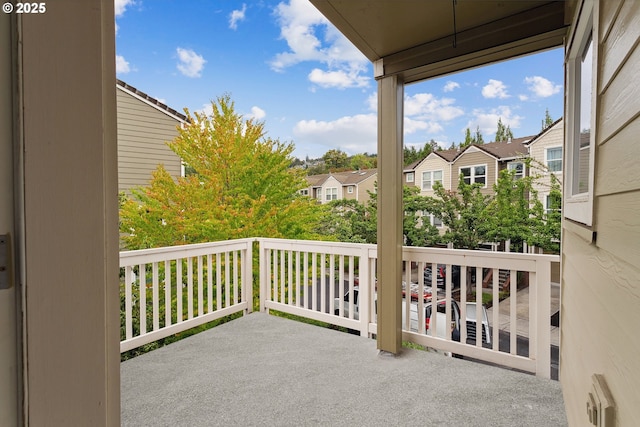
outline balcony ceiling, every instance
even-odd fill
[[[381,59],[384,67],[376,66],[376,77],[392,74],[401,74],[407,82],[435,76],[562,45],[566,32],[565,9],[570,9],[572,2],[554,1],[531,1],[421,0],[371,1],[367,0],[310,0],[372,63]]]

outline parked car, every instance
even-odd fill
[[[437,275],[436,279],[438,288],[445,288],[446,272],[446,264],[437,264],[436,271],[437,269]],[[451,265],[451,272],[452,276],[451,279],[452,287],[457,289],[460,285],[460,275],[461,267],[458,265]],[[432,282],[432,263],[424,268],[424,284],[431,286]],[[467,269],[467,277],[470,277],[472,282],[475,282],[476,278],[476,268],[468,266]]]
[[[475,343],[476,337],[476,302],[466,302],[466,321],[467,341]],[[446,322],[441,320],[440,314],[446,315],[446,300],[439,300],[437,303],[437,311],[438,315],[436,336],[443,338],[446,336]],[[483,305],[482,310],[482,340],[483,344],[491,345],[491,336],[489,322],[486,309]],[[410,319],[409,324],[411,332],[418,332],[418,309],[419,305],[417,300],[411,300],[409,304],[410,310]],[[454,325],[454,329],[459,335],[461,314],[459,304],[456,300],[451,300],[451,320]],[[425,324],[425,332],[431,336],[432,303],[429,298],[424,304],[425,314],[424,318]],[[359,287],[355,286],[353,292],[353,306],[354,308],[353,319],[359,320]],[[348,290],[342,299],[343,309],[343,315],[348,318],[350,307],[350,293]],[[334,311],[335,315],[340,315],[340,298],[335,298],[334,303]],[[402,307],[403,326],[406,322],[406,300],[403,298]]]

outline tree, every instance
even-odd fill
[[[548,108],[545,111],[545,117],[542,122],[542,129],[540,130],[544,130],[546,129],[554,123],[554,121],[552,117],[550,116]]]
[[[196,173],[175,181],[161,165],[154,171],[150,186],[133,190],[131,197],[123,203],[120,213],[123,241],[128,249],[136,249],[250,237],[318,238],[313,231],[321,216],[321,210],[315,201],[299,195],[298,191],[307,186],[302,169],[290,168],[294,146],[264,137],[264,123],[243,119],[234,109],[234,104],[228,95],[212,103],[212,116],[186,110],[188,125],[178,129],[178,136],[168,145]]]
[[[429,142],[425,143],[423,147],[418,150],[414,147],[407,148],[405,145],[404,149],[404,164],[405,166],[425,158],[432,152],[439,150],[439,145],[435,140],[431,139]]]
[[[513,139],[513,134],[509,126],[505,126],[502,122],[500,117],[497,124],[497,129],[495,139],[496,142],[504,142],[509,141]]]
[[[365,154],[357,154],[349,158],[349,165],[351,169],[355,170],[370,169],[375,167],[374,158],[370,157]]]
[[[466,184],[461,175],[457,192],[446,190],[439,181],[434,184],[435,197],[425,197],[424,204],[424,211],[429,212],[440,218],[447,230],[443,236],[443,241],[452,243],[455,248],[476,249],[483,242],[487,240],[483,223],[485,219],[484,212],[491,198],[482,194],[480,190],[480,184]]]
[[[485,209],[484,233],[489,241],[497,242],[509,240],[516,249],[522,248],[524,242],[530,245],[537,243],[535,237],[535,230],[539,230],[543,223],[542,212],[542,206],[537,197],[537,192],[532,188],[532,177],[515,178],[515,171],[510,171],[505,169],[500,172],[498,180],[494,185],[495,196]]]
[[[460,148],[464,148],[474,143],[475,141],[471,134],[471,130],[467,127],[465,130],[465,137],[464,141],[460,143]]]
[[[477,126],[475,134],[473,139],[475,144],[484,144],[484,140],[480,130],[479,126]]]
[[[331,171],[345,170],[348,166],[347,159],[348,157],[346,153],[337,149],[333,149],[328,151],[323,155],[323,159],[327,168]]]

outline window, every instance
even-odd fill
[[[354,191],[354,187],[352,186],[348,186],[347,190],[348,194],[353,194]]]
[[[512,162],[507,164],[507,167],[509,171],[513,171],[514,173],[514,179],[522,179],[524,176],[524,163],[520,162]]]
[[[593,185],[595,134],[594,130],[595,118],[593,114],[594,97],[593,84],[596,78],[597,68],[593,57],[597,55],[597,32],[593,31],[593,1],[586,0],[570,38],[570,42],[565,61],[567,88],[566,100],[567,124],[565,130],[566,151],[565,156],[564,213],[566,217],[589,226],[592,226],[593,202]]]
[[[301,191],[300,189],[300,194],[304,196],[307,196],[308,194],[308,189],[302,189]]]
[[[423,172],[422,177],[422,190],[432,190],[433,186],[436,182],[440,182],[442,185],[443,177],[443,173],[442,169],[437,171],[429,171]]]
[[[466,184],[473,184],[475,183],[482,184],[483,187],[486,187],[486,165],[476,165],[478,166],[464,167],[460,168],[460,173],[463,175],[463,179]]]
[[[326,201],[337,200],[337,188],[333,187],[331,188],[327,188],[326,191]]]
[[[406,175],[406,182],[414,182],[414,176],[415,176],[414,172],[408,172]]]
[[[441,228],[443,224],[441,219],[433,215],[431,215],[432,225],[433,225],[438,228]]]
[[[554,212],[560,212],[561,210],[561,197],[551,194],[547,194],[545,200],[545,211],[547,215]]]
[[[547,169],[551,172],[562,172],[562,147],[554,147],[552,148],[548,148],[545,153]]]
[[[322,188],[318,188],[316,191],[316,197],[318,200],[322,200]]]

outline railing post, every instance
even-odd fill
[[[244,258],[242,274],[244,276],[241,280],[242,286],[242,301],[247,303],[246,315],[253,312],[253,288],[254,284],[253,269],[253,251],[252,251],[254,239],[248,239],[247,243],[247,247],[245,251]]]
[[[545,261],[538,260],[536,263],[536,269],[535,278],[533,281],[535,288],[532,293],[530,288],[530,303],[531,301],[531,296],[534,295],[535,309],[536,314],[530,327],[533,328],[532,334],[536,337],[535,345],[536,371],[536,375],[545,378],[550,378],[551,363],[550,350],[550,286],[551,272],[550,261],[544,260]]]
[[[358,302],[359,306],[360,336],[368,337],[369,324],[371,320],[371,315],[370,302],[372,299],[372,291],[376,287],[371,285],[370,269],[371,261],[369,257],[369,248],[365,246],[362,250],[360,257],[359,268],[359,298]]]
[[[259,261],[259,279],[260,301],[260,312],[266,312],[265,306],[266,292],[267,287],[266,285],[267,281],[266,262],[266,253],[267,249],[264,248],[263,242],[261,239],[257,239],[258,243]]]

